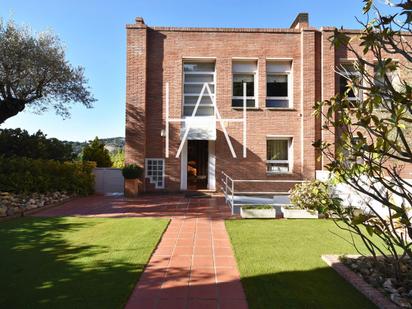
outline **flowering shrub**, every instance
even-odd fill
[[[299,184],[295,185],[291,192],[290,199],[292,204],[302,209],[316,210],[320,213],[325,213],[329,207],[333,206],[337,201],[337,199],[333,198],[331,194],[331,187],[329,183],[316,180],[306,182]]]

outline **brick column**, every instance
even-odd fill
[[[144,161],[146,149],[146,91],[147,69],[147,27],[141,17],[136,17],[136,24],[126,25],[127,37],[127,55],[126,78],[126,108],[125,157],[126,163],[135,163],[144,168]]]
[[[322,77],[322,89],[321,100],[327,100],[334,96],[337,92],[337,84],[335,71],[336,65],[335,47],[331,45],[330,38],[333,34],[334,28],[321,28],[321,37],[322,45],[321,49],[322,53],[321,73]],[[335,139],[334,132],[333,128],[329,128],[332,132],[325,131],[327,130],[322,130],[322,140],[331,144],[335,143]],[[323,167],[330,162],[322,155],[322,169],[326,169]],[[323,126],[325,120],[324,118],[320,119]]]
[[[316,120],[313,114],[313,107],[317,99],[316,94],[316,55],[315,51],[316,47],[316,31],[312,29],[302,29],[301,43],[302,45],[303,61],[302,65],[303,71],[303,93],[301,94],[303,97],[303,110],[301,111],[303,119],[303,172],[303,177],[311,179],[315,177],[315,161],[316,163],[315,148],[311,145],[315,140],[316,124]]]

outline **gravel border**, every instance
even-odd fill
[[[53,204],[51,204],[41,207],[27,210],[23,212],[10,216],[0,217],[0,223],[28,216],[35,214],[44,210],[56,207],[61,206],[66,203],[75,199],[79,197],[77,196],[73,196],[75,197],[70,197],[66,199]]]
[[[369,284],[362,278],[354,272],[348,267],[340,261],[338,255],[322,255],[321,257],[323,261],[331,267],[341,276],[350,283],[365,296],[378,307],[382,309],[395,309],[400,308],[379,291]]]

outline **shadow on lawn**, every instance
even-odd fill
[[[34,308],[39,307],[62,308],[94,307],[99,308],[112,308],[119,307],[125,303],[145,265],[128,264],[121,261],[111,261],[99,259],[97,255],[109,252],[109,247],[86,245],[73,245],[68,242],[64,235],[98,224],[92,220],[84,220],[80,222],[68,221],[63,218],[24,218],[0,224],[0,308]]]
[[[251,309],[256,308],[353,308],[377,308],[370,301],[342,278],[331,268],[327,267],[304,271],[299,271],[283,272],[244,278],[241,280]]]
[[[114,245],[115,250],[105,246],[80,244],[74,245],[67,240],[67,236],[87,228],[91,228],[99,222],[92,219],[75,220],[62,217],[53,218],[25,218],[0,224],[0,308],[34,308],[38,307],[57,308],[118,308],[125,304],[144,266],[125,262],[121,259],[116,259],[112,257],[121,250]],[[304,271],[296,271],[267,274],[243,278],[242,283],[251,309],[260,308],[374,308],[372,304],[328,267]],[[163,280],[165,268],[159,268],[147,273],[148,277],[142,279],[143,286],[147,284],[146,288],[140,291],[158,299],[162,296],[175,297],[189,294],[189,303],[202,301],[209,302],[216,294],[222,305],[225,301],[229,308],[236,308],[237,299],[229,299],[238,286],[239,282],[229,280],[224,283],[209,283],[215,276],[200,272],[197,283],[193,286],[172,286],[161,291],[158,283]],[[176,272],[187,272],[187,269],[175,269]],[[110,260],[99,256],[107,257],[105,253],[109,254]],[[171,281],[175,274],[171,273]]]

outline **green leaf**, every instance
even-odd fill
[[[371,226],[367,225],[365,226],[367,231],[370,236],[373,236],[374,232],[374,228]]]
[[[365,13],[365,14],[369,12],[372,6],[373,2],[373,0],[363,0],[363,13]]]

